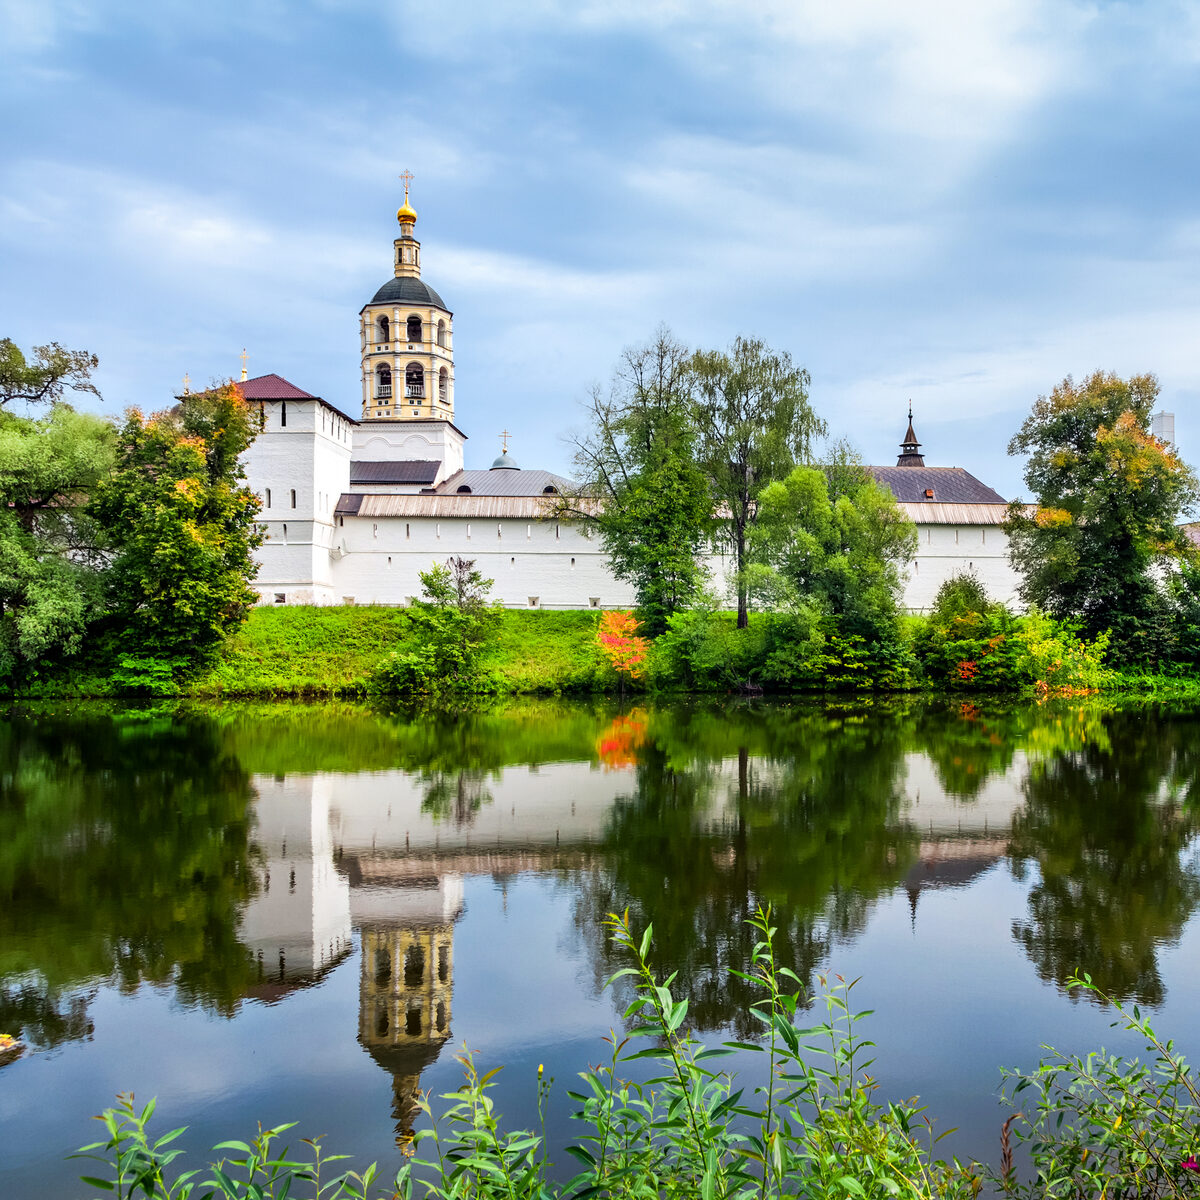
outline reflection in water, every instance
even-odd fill
[[[1012,853],[1017,866],[1035,862],[1040,872],[1030,892],[1028,919],[1013,922],[1013,932],[1043,979],[1061,984],[1077,970],[1087,971],[1101,988],[1115,997],[1155,1005],[1164,999],[1158,964],[1158,949],[1177,940],[1200,899],[1200,870],[1185,854],[1200,825],[1194,802],[1199,752],[1194,724],[1170,720],[1151,722],[1138,713],[1112,713],[1084,744],[1038,763],[1023,782],[1025,804],[1014,820]]]
[[[1111,993],[1149,1003],[1163,999],[1158,957],[1200,905],[1200,874],[1194,859],[1200,721],[1190,714],[1069,707],[937,706],[909,702],[808,706],[735,702],[634,708],[537,703],[498,713],[404,718],[344,706],[123,714],[107,711],[14,715],[0,730],[0,1029],[43,1047],[92,1036],[89,1001],[107,984],[132,992],[145,980],[218,1014],[233,1015],[244,1000],[275,1003],[324,982],[360,941],[357,1042],[392,1079],[392,1122],[400,1145],[411,1139],[421,1078],[451,1038],[455,924],[464,916],[464,879],[538,873],[561,882],[587,950],[594,986],[618,967],[602,931],[605,914],[628,907],[637,926],[654,921],[656,965],[675,972],[695,1027],[757,1034],[744,1015],[755,994],[731,972],[748,969],[754,939],[744,923],[760,903],[774,906],[781,961],[805,980],[826,964],[832,947],[859,937],[880,901],[903,888],[915,924],[927,889],[969,888],[993,871],[1027,873],[1030,887],[1011,933],[1042,979],[1059,984],[1078,967]],[[539,1014],[530,1012],[526,1037],[536,1042]]]
[[[253,977],[251,958],[237,936],[239,912],[255,890],[254,854],[250,839],[251,781],[237,759],[222,748],[211,720],[185,715],[153,715],[124,719],[107,712],[18,716],[0,725],[0,1032],[23,1031],[24,1039],[44,1047],[90,1035],[86,1002],[97,981],[108,979],[128,993],[144,982],[171,985],[181,1000],[229,1014]]]

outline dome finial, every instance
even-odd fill
[[[411,206],[409,202],[409,189],[413,176],[407,169],[398,176],[403,181],[405,192],[404,203],[397,211],[397,218],[402,226],[414,224],[417,218],[417,213]]]
[[[508,442],[512,435],[509,431],[505,430],[499,435],[502,441],[502,454],[494,460],[491,470],[502,469],[519,470],[519,464],[508,455]]]

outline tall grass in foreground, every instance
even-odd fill
[[[1190,1069],[1170,1042],[1161,1042],[1136,1008],[1117,1023],[1144,1036],[1153,1058],[1148,1065],[1100,1054],[1048,1057],[1033,1073],[1006,1072],[1011,1092],[1031,1109],[1005,1122],[1000,1170],[938,1158],[933,1121],[915,1101],[886,1102],[870,1075],[874,1045],[859,1035],[858,1023],[870,1014],[851,1009],[852,982],[823,980],[816,999],[825,1020],[802,1027],[804,992],[796,975],[775,961],[769,909],[750,920],[758,935],[751,973],[739,975],[762,991],[751,1012],[763,1027],[763,1041],[704,1048],[687,1030],[688,1001],[672,996],[673,976],[659,982],[647,964],[651,930],[636,938],[626,915],[608,918],[609,933],[632,961],[612,978],[630,977],[635,995],[624,1015],[629,1032],[610,1035],[608,1063],[581,1073],[582,1087],[569,1093],[581,1135],[567,1150],[581,1167],[572,1180],[556,1183],[547,1151],[543,1119],[552,1089],[539,1070],[537,1096],[540,1130],[505,1131],[489,1091],[496,1069],[480,1074],[470,1053],[461,1056],[466,1078],[439,1112],[423,1102],[431,1127],[416,1133],[407,1162],[386,1187],[375,1167],[328,1176],[340,1156],[323,1155],[319,1142],[306,1139],[300,1159],[275,1147],[290,1126],[261,1131],[251,1142],[225,1142],[215,1148],[222,1156],[206,1168],[169,1177],[181,1128],[151,1142],[147,1129],[154,1103],[139,1112],[128,1095],[102,1115],[108,1137],[77,1152],[104,1164],[107,1175],[83,1177],[88,1186],[121,1198],[271,1200],[305,1197],[352,1200],[386,1196],[438,1200],[583,1200],[589,1197],[696,1197],[700,1200],[765,1200],[776,1197],[858,1200],[922,1197],[974,1197],[985,1187],[1018,1200],[1045,1196],[1076,1200],[1200,1196],[1197,1144],[1200,1094]],[[719,1067],[719,1058],[738,1049],[762,1054],[765,1071],[750,1092]],[[647,1058],[654,1073],[642,1083],[625,1077],[626,1065]],[[1026,1145],[1030,1166],[1018,1176],[1013,1164],[1013,1140]],[[1100,996],[1086,976],[1071,982]]]

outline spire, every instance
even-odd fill
[[[241,382],[246,382],[248,377],[247,369],[248,355],[245,347],[244,346],[240,356],[242,364],[241,369]]]
[[[395,276],[420,277],[420,243],[415,239],[414,230],[417,214],[409,202],[409,187],[413,177],[411,172],[406,170],[398,176],[404,182],[405,194],[404,203],[397,211],[397,219],[400,225],[400,236],[394,241],[395,255],[394,262]]]
[[[902,454],[898,457],[897,466],[904,467],[924,467],[925,465],[923,457],[920,452],[920,444],[916,436],[913,426],[913,413],[910,399],[908,413],[908,425],[903,442],[901,444]]]

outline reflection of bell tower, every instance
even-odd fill
[[[449,1037],[453,986],[453,923],[461,911],[461,882],[456,878],[439,880],[429,899],[436,897],[433,904],[406,905],[407,913],[397,913],[395,921],[374,920],[362,926],[359,1040],[379,1065],[393,1076],[393,1117],[396,1123],[397,1145],[403,1147],[411,1141],[422,1072],[436,1060]]]

